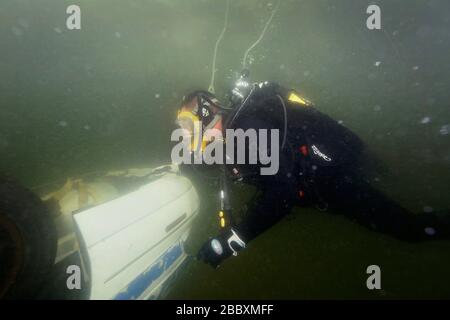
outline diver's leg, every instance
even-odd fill
[[[406,241],[417,241],[437,239],[450,239],[450,220],[448,215],[440,217],[433,214],[426,213],[422,214],[415,214],[407,210],[367,183],[349,181],[342,183],[338,183],[329,197],[330,201],[329,205],[331,210],[334,209],[355,221],[375,231],[387,234]]]

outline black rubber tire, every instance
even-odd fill
[[[35,299],[50,274],[53,267],[56,253],[57,243],[56,227],[47,207],[35,194],[7,178],[0,176],[0,295],[0,299]]]

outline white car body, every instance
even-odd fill
[[[183,245],[189,234],[195,216],[199,210],[199,199],[195,189],[190,181],[173,170],[162,174],[131,192],[100,204],[81,211],[75,211],[74,199],[78,197],[76,193],[69,193],[60,201],[63,213],[57,220],[60,237],[58,244],[57,262],[63,259],[79,249],[82,260],[85,278],[89,284],[89,299],[160,299],[176,273],[187,259]],[[108,197],[114,197],[114,193],[110,186],[97,183],[90,186],[95,189],[98,197],[103,193]],[[140,173],[141,176],[148,175],[153,169],[146,169]]]

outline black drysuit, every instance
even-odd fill
[[[307,206],[315,206],[320,209],[342,214],[375,231],[388,234],[402,240],[415,241],[429,239],[448,238],[448,224],[441,224],[433,214],[413,214],[371,186],[363,169],[364,155],[364,146],[361,140],[351,131],[333,119],[314,108],[298,102],[292,102],[288,98],[292,92],[277,85],[269,85],[255,92],[230,126],[235,129],[278,129],[280,133],[279,170],[277,174],[264,176],[260,174],[260,165],[228,165],[229,173],[241,175],[245,182],[256,185],[261,194],[250,205],[242,221],[234,228],[244,241],[248,242],[266,230],[288,214],[294,205]],[[284,148],[281,148],[285,128],[287,128]],[[285,127],[285,110],[288,122]]]

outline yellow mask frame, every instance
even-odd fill
[[[197,115],[194,114],[190,111],[179,111],[177,117],[177,122],[180,127],[188,131],[193,139],[190,145],[190,151],[204,151],[205,148],[208,142],[205,138],[202,131],[202,123]],[[201,139],[199,138],[201,134]]]

